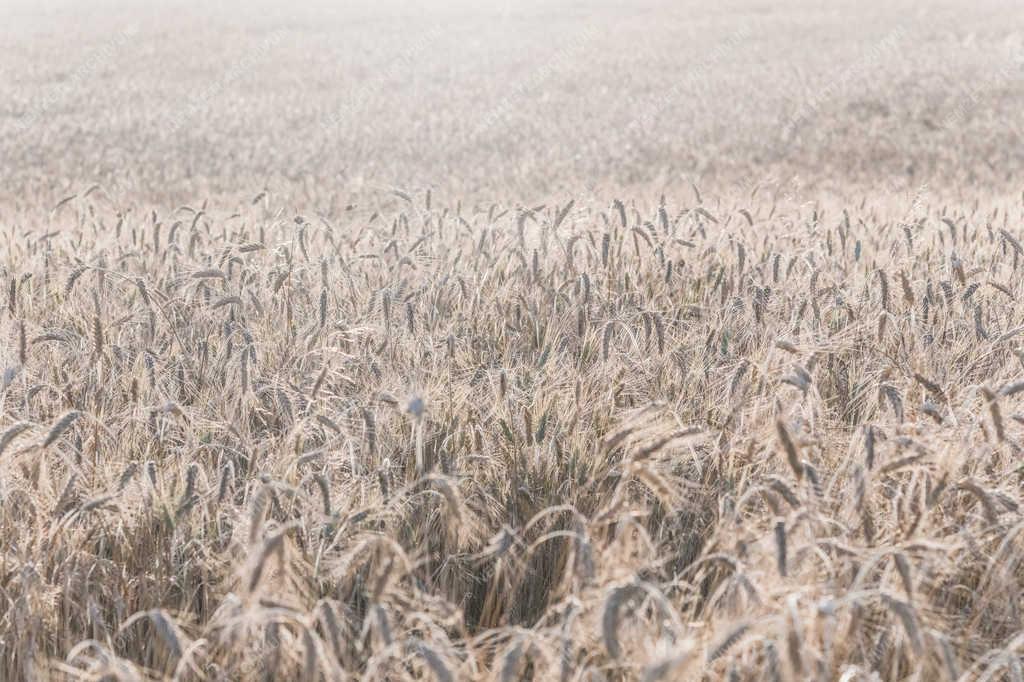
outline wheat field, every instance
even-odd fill
[[[781,2],[425,2],[149,5],[125,0],[8,2],[0,38],[0,448],[0,680],[845,680],[1024,680],[1024,402],[1024,31],[1014,2]]]

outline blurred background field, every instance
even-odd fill
[[[464,2],[227,3],[27,2],[6,3],[0,29],[0,194],[7,203],[47,206],[96,182],[120,200],[174,204],[203,197],[246,198],[265,187],[290,200],[328,213],[376,193],[432,187],[453,199],[534,203],[592,188],[602,195],[673,193],[695,184],[709,194],[762,185],[797,187],[801,195],[912,192],[923,185],[950,195],[1018,191],[1024,150],[1024,11],[1012,0],[931,3],[787,0],[783,2],[580,1]]]

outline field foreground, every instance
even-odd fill
[[[0,445],[4,678],[317,678],[673,679],[734,674],[743,679],[866,677],[944,679],[1019,670],[1021,621],[1020,394],[1021,200],[969,207],[930,207],[912,221],[869,205],[779,212],[769,197],[653,205],[443,208],[426,195],[396,197],[392,210],[331,221],[281,214],[266,195],[231,217],[184,206],[170,215],[114,215],[99,189],[57,208],[60,232],[7,231]]]

